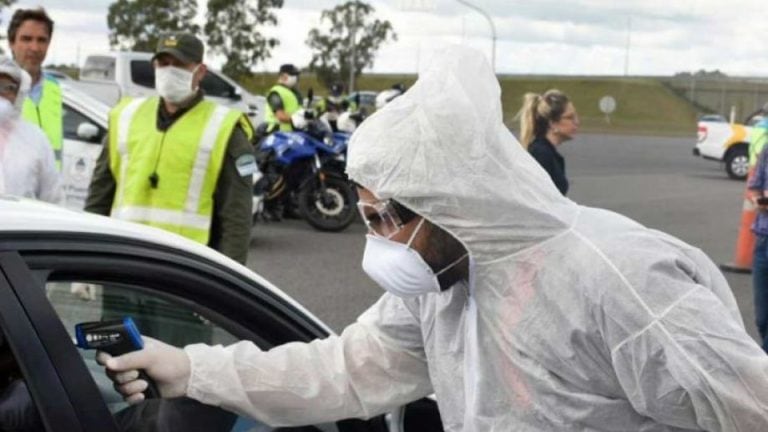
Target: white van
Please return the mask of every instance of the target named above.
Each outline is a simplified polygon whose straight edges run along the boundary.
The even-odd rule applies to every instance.
[[[88,56],[80,72],[80,81],[73,81],[75,86],[97,98],[109,106],[114,106],[121,97],[139,97],[155,95],[155,76],[151,61],[153,54],[145,52],[111,52]],[[228,77],[217,71],[209,69],[209,72],[202,81],[201,86],[206,96],[215,102],[241,110],[248,115],[254,125],[258,125],[263,121],[265,101],[265,97],[249,93]]]

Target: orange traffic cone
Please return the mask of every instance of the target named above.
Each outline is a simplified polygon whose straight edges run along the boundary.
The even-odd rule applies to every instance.
[[[750,198],[749,190],[745,189],[741,220],[739,231],[735,247],[734,260],[730,263],[720,265],[721,270],[736,273],[751,273],[752,269],[753,253],[755,238],[751,228],[756,217],[756,207]],[[753,169],[751,169],[748,176],[748,180],[752,177]]]

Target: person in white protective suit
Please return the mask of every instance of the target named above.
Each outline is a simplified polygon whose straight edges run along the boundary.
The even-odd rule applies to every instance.
[[[38,127],[24,120],[21,116],[22,107],[31,83],[30,75],[7,56],[0,56],[0,194],[6,194],[37,199],[54,203],[59,203],[61,196],[60,178],[55,163],[55,156],[46,136]]]
[[[248,341],[228,346],[193,345],[180,349],[152,340],[146,349],[114,358],[102,353],[98,357],[127,400],[140,401],[146,383],[136,378],[140,367],[156,380],[164,397],[186,396],[277,425],[298,425],[344,418],[373,416],[434,392],[446,431],[768,431],[768,357],[746,333],[735,300],[723,276],[702,251],[610,211],[580,206],[561,195],[535,160],[522,148],[502,122],[499,85],[483,54],[467,48],[453,47],[437,56],[410,90],[365,121],[355,133],[349,148],[348,174],[360,187],[360,204],[369,227],[363,267],[387,292],[340,335],[308,343],[291,343],[263,352]]]

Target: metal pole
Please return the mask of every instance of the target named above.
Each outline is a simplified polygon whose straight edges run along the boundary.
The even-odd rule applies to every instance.
[[[492,35],[492,67],[495,73],[496,42],[497,36],[495,26],[491,16],[477,6],[472,4],[465,0],[456,0],[460,3],[476,11],[486,18],[490,26]]]
[[[349,91],[348,92],[350,93],[354,91],[355,85],[356,44],[356,35],[358,15],[358,2],[356,1],[354,5],[354,15],[350,33],[351,52],[349,64],[350,63]]]
[[[624,75],[624,76],[628,76],[629,68],[629,59],[631,40],[631,16],[629,16],[627,23],[627,36],[625,52]]]

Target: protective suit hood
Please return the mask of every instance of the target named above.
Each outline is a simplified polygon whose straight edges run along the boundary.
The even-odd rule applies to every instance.
[[[8,75],[10,77],[19,84],[19,88],[16,99],[13,103],[16,110],[20,113],[23,107],[23,104],[31,87],[31,76],[24,70],[12,59],[6,56],[0,56],[0,74]]]
[[[521,146],[502,121],[499,83],[481,52],[457,46],[435,56],[434,61],[421,72],[417,81],[407,92],[367,119],[353,135],[349,147],[347,172],[351,179],[370,190],[382,199],[393,198],[450,232],[463,242],[475,260],[481,262],[517,252],[558,234],[571,226],[579,207],[559,193],[546,173]]]

